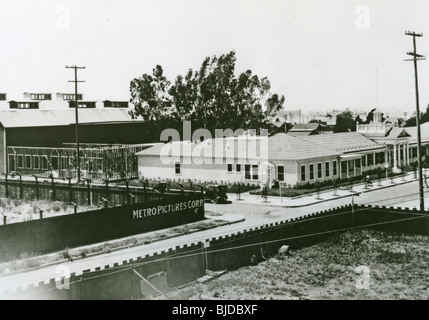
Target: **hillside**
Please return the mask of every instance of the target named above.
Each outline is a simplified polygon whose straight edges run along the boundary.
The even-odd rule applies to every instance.
[[[337,235],[321,243],[286,254],[279,254],[257,265],[245,267],[229,272],[206,283],[196,283],[170,292],[166,295],[167,299],[199,300],[204,299],[247,299],[252,300],[275,299],[281,300],[296,299],[341,300],[350,299],[354,300],[361,299],[405,299],[409,300],[429,298],[429,236],[414,236],[366,230],[360,230]],[[369,277],[365,282],[365,269]]]

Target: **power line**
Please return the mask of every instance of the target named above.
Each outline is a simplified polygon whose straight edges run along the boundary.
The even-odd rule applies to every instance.
[[[413,61],[414,63],[415,82],[416,100],[416,116],[417,138],[418,145],[417,150],[418,163],[419,181],[420,206],[420,211],[424,211],[424,206],[423,183],[422,163],[421,148],[421,139],[420,120],[419,97],[418,83],[417,60],[425,60],[424,56],[417,54],[416,49],[416,37],[421,37],[424,35],[406,30],[405,35],[412,36],[413,38],[413,46],[414,52],[408,52],[407,54],[414,57],[411,59],[407,59],[404,61]]]
[[[79,184],[80,180],[80,153],[79,146],[78,119],[78,107],[79,109],[78,101],[78,94],[77,83],[80,82],[86,82],[84,81],[79,81],[77,78],[77,70],[80,69],[86,69],[86,67],[84,66],[66,66],[66,68],[73,69],[74,69],[75,78],[74,80],[70,80],[67,82],[74,82],[75,84],[75,132],[76,148],[77,156],[76,154],[77,164],[77,181]]]

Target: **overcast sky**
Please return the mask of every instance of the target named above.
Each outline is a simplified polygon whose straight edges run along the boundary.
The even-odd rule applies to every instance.
[[[23,92],[73,92],[73,70],[65,69],[66,65],[83,65],[87,68],[78,74],[85,82],[79,88],[87,98],[129,100],[129,81],[145,73],[150,73],[156,64],[160,64],[170,80],[192,68],[197,69],[205,57],[235,51],[237,57],[236,74],[250,69],[255,73],[269,78],[274,92],[285,95],[287,109],[324,110],[349,107],[367,110],[377,105],[376,74],[378,69],[378,106],[384,111],[396,115],[397,111],[412,113],[415,109],[414,72],[412,62],[405,62],[407,52],[412,51],[412,38],[403,34],[407,30],[423,33],[424,37],[417,39],[418,54],[429,55],[429,0],[423,0],[262,0],[153,0],[80,0],[64,1],[42,0],[0,0],[0,92],[8,92],[8,99],[21,99]],[[419,62],[420,107],[424,111],[429,103],[429,66],[427,61]]]

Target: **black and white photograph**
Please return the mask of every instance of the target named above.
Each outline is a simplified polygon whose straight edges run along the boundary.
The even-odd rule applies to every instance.
[[[429,300],[429,64],[429,0],[89,0],[0,0],[0,300],[133,300],[158,306],[165,317],[263,317],[267,301],[282,301],[282,309],[295,300]]]

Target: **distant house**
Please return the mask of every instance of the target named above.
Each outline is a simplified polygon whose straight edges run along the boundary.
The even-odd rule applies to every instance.
[[[318,123],[307,123],[303,124],[296,124],[289,130],[288,134],[296,136],[320,134],[320,133],[325,131],[326,129],[327,128],[323,125]]]

